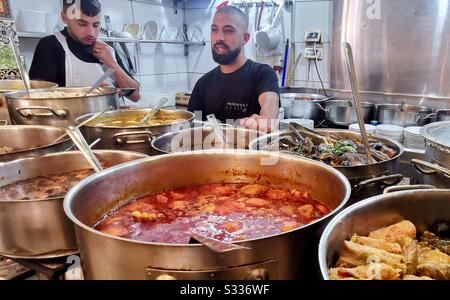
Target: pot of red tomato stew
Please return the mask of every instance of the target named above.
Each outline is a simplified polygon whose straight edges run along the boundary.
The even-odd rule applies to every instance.
[[[322,229],[332,215],[344,206],[350,195],[350,184],[343,174],[328,166],[308,159],[277,153],[236,150],[205,150],[166,155],[123,164],[88,178],[72,189],[65,198],[64,207],[66,214],[73,223],[81,253],[84,276],[89,279],[286,279],[309,278],[319,275],[315,255]],[[219,241],[240,246],[226,251],[217,251],[204,242],[196,243],[192,237],[199,235],[213,241]]]

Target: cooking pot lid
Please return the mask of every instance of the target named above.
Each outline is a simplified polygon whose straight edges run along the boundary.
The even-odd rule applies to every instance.
[[[447,147],[450,147],[450,124],[449,120],[444,122],[440,122],[432,123],[428,125],[423,128],[423,134],[426,139],[433,142],[438,143]]]

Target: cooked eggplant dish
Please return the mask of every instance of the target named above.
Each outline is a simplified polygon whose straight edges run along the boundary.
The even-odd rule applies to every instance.
[[[298,228],[330,213],[330,209],[321,203],[315,200],[307,193],[296,190],[281,189],[257,184],[208,184],[204,185],[179,188],[143,197],[107,214],[94,228],[106,234],[129,239],[150,242],[181,244],[189,244],[191,232],[226,242],[254,239],[278,234]]]
[[[305,137],[302,141],[295,140],[292,136],[284,136],[263,147],[261,150],[286,152],[316,160],[319,160],[334,167],[348,167],[366,165],[371,163],[367,155],[361,142],[359,141],[348,139],[342,139],[334,143],[325,143],[315,144],[309,137]],[[371,153],[376,157],[378,161],[384,161],[394,158],[398,153],[393,149],[378,141],[370,140],[369,145]]]
[[[329,270],[331,280],[429,280],[433,279],[444,280],[450,280],[450,255],[449,251],[450,239],[444,236],[442,231],[434,232],[426,231],[417,238],[418,234],[415,225],[409,221],[405,220],[390,226],[373,231],[367,237],[355,235],[349,241],[345,241],[335,268]],[[435,226],[431,226],[430,230],[434,230]],[[444,221],[440,224],[449,224]]]
[[[0,188],[0,201],[5,200],[39,200],[63,197],[75,185],[83,179],[86,178],[94,173],[94,171],[90,169],[83,169],[85,170],[80,170],[61,173],[50,175],[45,175],[20,181],[1,187]]]

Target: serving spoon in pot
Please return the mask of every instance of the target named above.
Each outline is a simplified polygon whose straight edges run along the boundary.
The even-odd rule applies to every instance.
[[[233,251],[242,250],[250,250],[251,248],[221,241],[216,239],[210,238],[191,231],[190,233],[191,237],[189,244],[194,244],[198,242],[199,243],[207,247],[213,251],[217,253],[225,253]]]
[[[168,101],[168,99],[164,97],[160,99],[156,104],[144,117],[140,122],[141,125],[144,124],[150,119],[158,113],[161,109]]]
[[[84,157],[94,170],[95,172],[99,172],[103,171],[103,168],[95,155],[91,149],[81,133],[78,128],[71,126],[69,126],[66,130],[67,134],[68,134]]]
[[[214,131],[216,137],[217,143],[222,144],[220,145],[225,145],[225,139],[223,133],[223,131],[217,119],[214,114],[211,114],[207,116],[207,119],[210,123]]]
[[[105,74],[104,74],[88,89],[83,96],[85,97],[91,93],[100,86],[101,83],[109,77],[113,75],[115,72],[115,70],[111,68],[110,68],[106,70]]]

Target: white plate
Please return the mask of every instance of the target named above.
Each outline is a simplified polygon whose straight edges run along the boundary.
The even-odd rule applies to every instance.
[[[149,21],[144,25],[143,34],[143,38],[149,40],[156,40],[160,39],[160,35],[159,37],[160,32],[158,23],[155,21]]]

